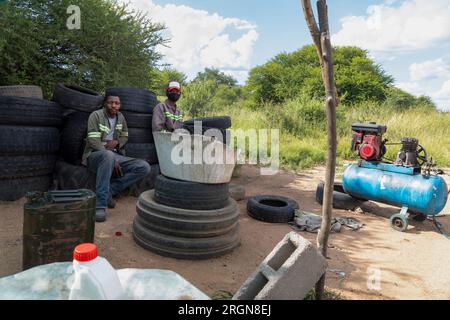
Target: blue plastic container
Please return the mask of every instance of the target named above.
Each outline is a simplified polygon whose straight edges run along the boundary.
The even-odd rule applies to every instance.
[[[428,176],[420,174],[420,168],[413,168],[399,167],[394,165],[379,163],[362,162],[360,165],[350,165],[346,170],[343,177],[343,187],[345,192],[354,197],[383,203],[399,207],[407,207],[410,212],[419,213],[426,216],[435,216],[442,212],[447,203],[448,195],[448,188],[446,183],[442,177],[438,176]]]

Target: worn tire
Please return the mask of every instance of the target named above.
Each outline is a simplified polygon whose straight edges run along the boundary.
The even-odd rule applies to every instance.
[[[364,201],[354,198],[348,194],[345,193],[342,184],[343,183],[335,182],[333,188],[334,188],[333,195],[333,209],[348,210],[353,211],[357,208],[361,206]],[[323,205],[324,182],[320,182],[317,187],[316,192],[316,200],[319,204]]]
[[[20,125],[33,126],[56,127],[61,125],[62,119],[61,107],[57,103],[50,101],[39,99],[18,97],[0,96],[0,124],[7,125]]]
[[[135,144],[153,144],[154,140],[153,133],[151,129],[139,128],[129,128],[129,138],[128,143]]]
[[[247,205],[248,214],[253,218],[261,221],[273,223],[287,223],[293,220],[295,215],[295,210],[299,208],[299,206],[297,202],[289,198],[280,196],[257,196],[249,199]]]
[[[67,163],[63,161],[57,161],[53,175],[53,179],[55,183],[54,187],[58,190],[68,190],[87,189],[95,191],[96,179],[96,174],[90,171],[84,166],[75,166],[71,164]]]
[[[52,178],[50,174],[45,176],[29,177],[25,178],[11,179],[0,179],[0,201],[15,201],[25,196],[27,192],[32,192],[36,191],[43,192],[48,191],[51,185]]]
[[[66,85],[61,83],[56,85],[54,90],[53,97],[53,101],[57,102],[65,108],[72,109],[84,112],[93,112],[101,108],[104,100],[104,97],[98,93],[92,90],[84,88],[74,85]]]
[[[156,178],[155,193],[155,200],[157,203],[177,208],[192,210],[207,210],[222,209],[227,205],[229,198],[229,188],[228,184],[221,184],[213,185],[181,181],[168,178],[162,175],[161,175]]]
[[[136,218],[133,224],[133,236],[137,244],[146,249],[160,255],[179,259],[198,260],[214,258],[222,256],[232,251],[240,245],[239,226],[238,224],[233,231],[227,234],[215,237],[205,238],[196,238],[198,239],[176,237],[163,234],[148,229],[139,222],[139,218]]]
[[[0,179],[13,179],[48,175],[52,174],[56,164],[57,156],[55,155],[32,155],[30,156],[0,156]]]
[[[69,163],[75,165],[80,165],[82,161],[82,157],[86,144],[87,131],[88,125],[88,121],[90,114],[83,112],[77,112],[67,117],[64,127],[62,131],[61,140],[61,146],[60,153],[64,160]]]
[[[121,113],[125,116],[126,121],[129,128],[143,128],[150,129],[151,131],[152,125],[152,115],[150,114],[144,114],[134,113],[125,111]]]
[[[41,87],[37,86],[29,85],[17,85],[13,86],[0,86],[0,96],[21,97],[28,98],[43,99],[43,93]]]
[[[45,127],[30,127],[8,126],[0,126],[0,150],[0,154],[5,155],[31,155],[54,154],[58,152],[59,148],[59,130],[55,128]]]
[[[194,119],[184,122],[188,126],[194,126],[195,121],[201,121],[203,126],[205,127],[223,129],[227,129],[231,128],[232,124],[231,118],[228,116],[222,116],[218,117],[213,117]]]
[[[208,127],[202,126],[202,135],[208,134],[208,136],[212,137],[216,137],[219,141],[225,144],[226,144],[228,140],[227,137],[227,129],[223,129]],[[183,124],[183,129],[186,129],[191,135],[195,134],[195,129],[194,125]]]
[[[151,91],[144,89],[129,87],[113,87],[106,90],[106,96],[118,96],[121,101],[121,110],[126,111],[138,113],[151,114],[154,108],[159,102],[157,98],[156,94]]]
[[[156,191],[148,191],[141,195],[137,204],[137,213],[142,222],[148,229],[168,235],[189,238],[205,238],[218,236],[226,234],[232,231],[239,222],[239,210],[236,201],[229,199],[223,208],[215,210],[187,210],[164,205],[157,203],[154,196]]]
[[[159,163],[156,148],[154,144],[152,143],[126,143],[125,148],[126,156],[128,157],[145,160],[146,161],[150,164],[152,165],[157,164]]]

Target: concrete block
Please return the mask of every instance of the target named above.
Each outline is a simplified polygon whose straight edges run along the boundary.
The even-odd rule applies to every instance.
[[[326,271],[327,267],[327,261],[313,245],[307,240],[294,232],[291,232],[280,242],[242,286],[234,296],[232,300],[300,300],[304,298]]]

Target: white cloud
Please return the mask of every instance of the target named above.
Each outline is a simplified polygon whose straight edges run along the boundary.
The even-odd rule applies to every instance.
[[[403,1],[397,5],[398,1],[387,0],[383,4],[370,6],[367,10],[367,16],[349,16],[342,19],[342,29],[333,35],[333,42],[337,45],[353,45],[361,47],[371,51],[375,54],[381,56],[385,53],[415,51],[428,48],[437,45],[442,41],[446,41],[450,40],[450,0],[409,0]]]
[[[446,81],[442,85],[441,89],[436,92],[432,93],[432,98],[435,100],[439,107],[439,109],[446,111],[450,111],[450,79]]]
[[[165,55],[164,61],[170,64],[177,69],[187,74],[190,79],[206,67],[224,70],[235,69],[247,71],[250,67],[254,46],[259,36],[256,26],[245,20],[223,17],[215,13],[210,13],[204,10],[199,10],[188,6],[171,4],[163,5],[154,4],[151,0],[130,0],[130,7],[147,13],[153,22],[160,22],[165,24],[167,28],[167,36],[170,40],[169,47],[159,46],[158,50]]]
[[[446,58],[441,58],[434,60],[430,60],[419,63],[415,63],[410,66],[410,77],[412,81],[418,81],[439,78],[444,77],[448,77],[450,74],[450,61]]]

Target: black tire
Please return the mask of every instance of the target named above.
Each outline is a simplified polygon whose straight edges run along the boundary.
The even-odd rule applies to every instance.
[[[205,238],[223,235],[231,231],[239,222],[239,210],[236,201],[229,199],[223,208],[214,210],[187,210],[164,205],[157,203],[155,197],[155,191],[148,191],[141,195],[137,204],[137,211],[138,215],[147,228],[154,231],[169,235],[187,238]]]
[[[206,127],[213,128],[223,129],[227,129],[231,128],[232,124],[231,118],[228,116],[223,116],[219,117],[213,117],[194,119],[184,122],[188,126],[193,126],[196,120],[202,122],[202,125]]]
[[[126,143],[125,148],[126,156],[128,157],[145,160],[146,161],[150,164],[152,165],[157,164],[159,163],[156,148],[154,144],[150,143]]]
[[[52,154],[58,153],[59,148],[59,130],[55,128],[45,127],[30,127],[8,126],[0,126],[0,154],[5,155],[29,155]]]
[[[121,110],[126,111],[140,113],[149,114],[153,113],[153,109],[159,102],[155,93],[145,89],[136,88],[128,87],[114,87],[106,89],[106,96],[118,96],[121,101]]]
[[[60,153],[64,160],[69,163],[75,165],[80,165],[82,161],[82,157],[86,144],[87,131],[88,125],[88,121],[90,114],[82,112],[77,112],[67,117],[64,127],[62,131],[61,140],[61,148]]]
[[[160,255],[179,259],[198,260],[214,258],[222,256],[232,251],[240,245],[239,226],[238,224],[233,231],[227,234],[215,237],[195,239],[176,237],[162,234],[148,229],[139,223],[139,219],[136,218],[133,225],[133,236],[137,244],[144,248]]]
[[[57,157],[56,155],[33,155],[29,156],[0,156],[0,179],[12,179],[30,177],[49,175],[53,172],[56,163]]]
[[[229,188],[228,184],[219,184],[213,185],[181,181],[168,178],[162,175],[161,175],[156,178],[155,193],[155,200],[157,203],[177,208],[192,210],[207,210],[222,209],[227,205],[229,198]]]
[[[223,143],[226,144],[228,140],[227,137],[227,129],[223,129],[208,127],[202,126],[202,135],[207,135],[211,137],[215,137],[216,138]],[[194,125],[191,125],[183,124],[183,129],[186,129],[191,135],[195,134],[195,129]]]
[[[84,166],[75,166],[70,164],[63,161],[57,161],[53,175],[53,179],[55,183],[54,187],[59,190],[68,190],[87,189],[95,191],[96,179],[96,174],[90,171]]]
[[[364,201],[355,198],[345,193],[341,183],[335,182],[334,186],[333,197],[333,207],[334,209],[355,211],[354,210],[362,205]],[[316,192],[316,200],[319,204],[323,205],[324,182],[320,182],[317,187]]]
[[[43,93],[41,87],[37,86],[29,85],[17,85],[13,86],[0,86],[0,96],[22,97],[27,98],[43,99]]]
[[[57,102],[62,106],[66,108],[90,113],[95,111],[101,108],[103,104],[104,97],[98,93],[92,90],[73,85],[57,84],[55,87],[53,95],[53,101]]]
[[[139,128],[129,128],[129,138],[128,143],[135,144],[143,144],[154,143],[154,139],[152,130],[151,129]]]
[[[295,210],[300,207],[296,201],[286,197],[276,196],[256,196],[258,197],[253,197],[248,200],[247,205],[248,214],[253,218],[261,221],[273,223],[287,223],[293,221],[295,214]]]
[[[7,125],[18,125],[54,127],[60,126],[62,121],[62,116],[61,107],[57,103],[50,101],[39,99],[18,97],[0,96],[0,124]]]
[[[126,120],[127,124],[129,128],[143,128],[150,129],[151,131],[152,125],[152,115],[150,114],[142,114],[129,112],[123,111],[125,112],[122,112]]]
[[[32,192],[36,191],[43,192],[48,191],[51,185],[52,176],[48,175],[44,176],[31,177],[15,179],[4,179],[0,180],[0,201],[15,201],[25,196],[27,192]]]

